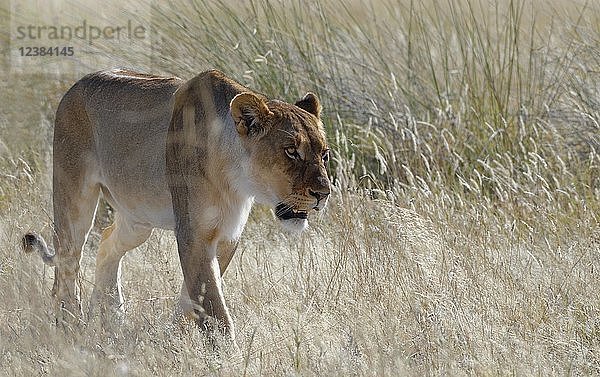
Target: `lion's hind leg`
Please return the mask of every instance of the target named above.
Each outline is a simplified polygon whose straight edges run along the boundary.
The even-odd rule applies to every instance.
[[[71,198],[70,205],[68,199],[64,200],[63,215],[55,215],[55,231],[54,235],[55,255],[55,278],[53,292],[57,299],[59,306],[57,314],[59,321],[76,322],[81,316],[81,305],[80,288],[78,280],[82,250],[92,225],[98,199],[98,191],[92,187],[88,187],[82,191],[79,199]],[[55,194],[55,203],[60,203]]]
[[[91,316],[98,315],[105,317],[102,319],[115,319],[110,317],[120,317],[124,311],[124,300],[122,292],[121,279],[121,261],[126,252],[142,244],[151,234],[152,228],[131,221],[123,217],[117,212],[115,216],[114,223],[103,231],[101,241],[96,259],[95,285],[92,296],[92,302],[90,312]]]
[[[55,277],[53,291],[58,303],[57,318],[59,322],[64,325],[68,323],[77,323],[81,317],[81,307],[80,288],[78,280],[82,251],[93,223],[99,195],[99,186],[92,180],[87,177],[79,177],[69,172],[61,171],[60,166],[54,165],[54,241],[55,251],[51,257],[55,267]]]
[[[98,166],[94,156],[93,130],[87,114],[80,87],[75,84],[63,98],[56,113],[53,148],[53,197],[54,219],[54,252],[51,252],[42,242],[34,242],[46,262],[52,262],[55,266],[55,278],[53,292],[56,296],[59,306],[57,314],[60,323],[71,317],[77,319],[81,316],[80,290],[78,279],[82,249],[92,226],[100,192],[98,176]],[[29,236],[24,246],[37,238]]]

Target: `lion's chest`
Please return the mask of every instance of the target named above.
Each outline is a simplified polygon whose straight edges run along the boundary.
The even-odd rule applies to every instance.
[[[208,206],[202,209],[199,217],[201,227],[212,233],[214,237],[221,241],[233,241],[239,239],[246,223],[253,203],[253,198],[248,199],[237,203],[229,203],[225,205],[218,206],[214,205]]]

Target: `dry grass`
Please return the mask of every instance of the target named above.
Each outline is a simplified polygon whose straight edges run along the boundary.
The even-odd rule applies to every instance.
[[[217,67],[271,96],[292,100],[307,90],[317,91],[326,107],[326,123],[335,155],[331,168],[336,191],[326,212],[312,220],[312,227],[302,235],[285,234],[266,210],[257,207],[248,223],[239,251],[225,277],[226,296],[237,327],[239,352],[219,356],[206,349],[201,333],[173,325],[173,315],[182,278],[172,233],[156,231],[148,242],[125,257],[124,281],[129,319],[116,335],[93,324],[69,333],[54,327],[51,297],[52,271],[20,252],[19,239],[28,229],[51,233],[49,156],[53,114],[59,99],[79,73],[65,72],[60,76],[28,75],[0,83],[2,103],[0,119],[0,213],[0,373],[11,375],[197,374],[236,375],[515,375],[600,375],[600,162],[597,152],[600,145],[600,10],[594,2],[465,1],[421,2],[381,0],[368,4],[333,1],[323,5],[293,1],[232,4],[225,2],[180,2],[153,4],[150,21],[155,27],[154,51],[127,51],[132,67],[189,77],[207,67]],[[89,298],[99,229],[106,220],[103,216],[91,236],[82,261],[84,300]],[[106,57],[125,55],[113,45],[105,45]]]

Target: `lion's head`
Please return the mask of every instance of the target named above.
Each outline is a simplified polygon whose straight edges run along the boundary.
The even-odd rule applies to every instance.
[[[308,226],[307,218],[310,211],[320,210],[326,205],[330,191],[330,183],[326,169],[329,156],[329,151],[320,117],[321,106],[317,97],[313,93],[308,93],[294,105],[276,100],[267,100],[263,97],[248,92],[237,95],[231,102],[231,113],[244,146],[250,155],[250,177],[253,184],[257,201],[272,206],[278,219],[287,227],[297,230],[303,230]]]

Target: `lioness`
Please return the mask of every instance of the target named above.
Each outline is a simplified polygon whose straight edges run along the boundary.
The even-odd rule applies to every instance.
[[[324,208],[330,193],[330,184],[326,170],[328,149],[320,117],[321,104],[314,94],[308,93],[294,105],[271,99],[252,91],[215,70],[205,72],[186,82],[176,77],[161,77],[122,70],[111,70],[90,74],[78,81],[63,97],[56,114],[53,149],[54,250],[50,249],[39,235],[31,232],[22,238],[25,252],[38,251],[47,264],[55,266],[54,294],[59,304],[59,316],[81,314],[80,296],[77,280],[82,249],[92,225],[100,193],[115,210],[114,223],[103,231],[96,262],[95,287],[92,296],[92,310],[122,309],[123,303],[120,280],[121,261],[126,252],[143,243],[154,228],[175,229],[184,282],[180,302],[202,328],[212,330],[220,328],[227,337],[234,339],[233,324],[223,297],[221,277],[230,262],[254,201],[269,205],[284,225],[302,231],[307,225],[308,212]]]

